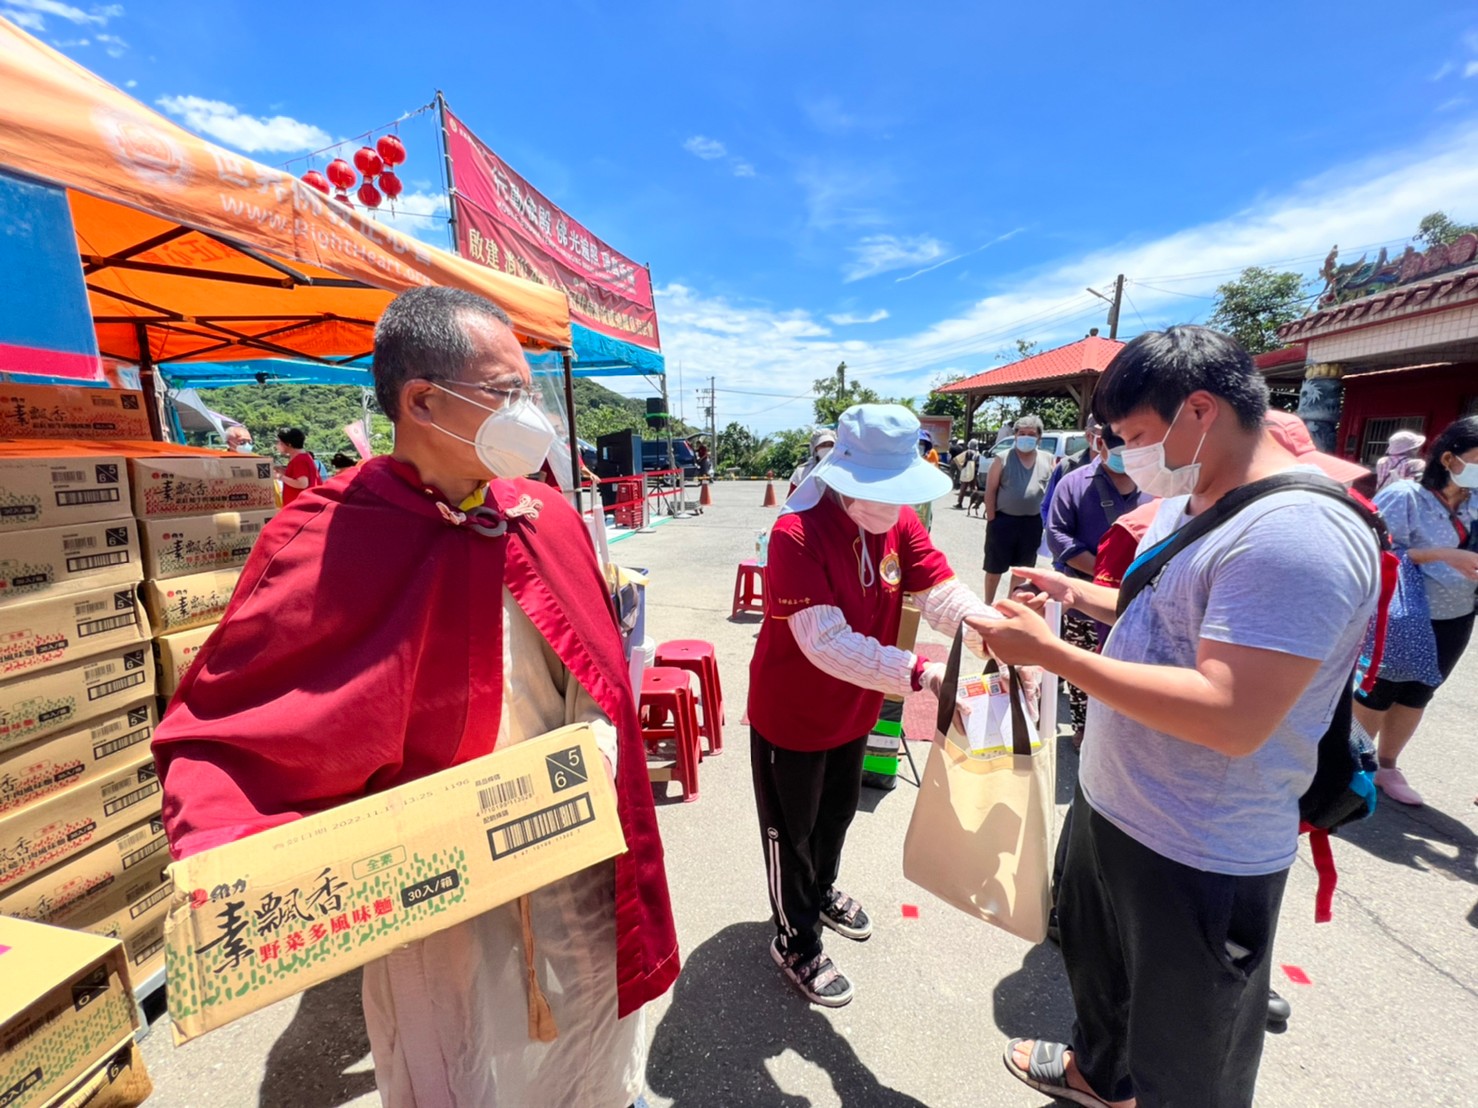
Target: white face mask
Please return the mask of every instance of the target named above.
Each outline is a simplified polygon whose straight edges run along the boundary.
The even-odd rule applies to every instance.
[[[847,515],[861,528],[868,533],[876,535],[885,534],[896,525],[901,513],[901,506],[859,500],[853,500],[843,507]]]
[[[1201,467],[1197,459],[1206,436],[1204,432],[1190,464],[1174,468],[1167,466],[1165,456],[1165,443],[1184,407],[1184,401],[1170,424],[1164,437],[1156,444],[1144,447],[1126,448],[1123,453],[1124,470],[1140,490],[1152,496],[1165,498],[1193,494],[1200,480]]]
[[[556,433],[542,411],[525,396],[504,407],[495,409],[452,391],[435,382],[430,382],[435,388],[490,413],[480,425],[473,440],[465,439],[433,422],[432,426],[452,438],[474,447],[479,460],[493,476],[507,478],[525,476],[538,470],[545,460],[556,439]]]
[[[1471,463],[1465,462],[1460,459],[1454,459],[1462,468],[1458,470],[1449,469],[1449,473],[1453,482],[1460,487],[1469,490],[1478,489],[1478,463]]]

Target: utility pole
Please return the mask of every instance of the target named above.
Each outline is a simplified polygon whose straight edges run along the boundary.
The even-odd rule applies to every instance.
[[[1111,298],[1091,287],[1085,290],[1110,304],[1108,320],[1110,332],[1110,339],[1116,340],[1124,291],[1125,277],[1122,273],[1116,277],[1113,297]]]
[[[717,453],[717,429],[716,406],[716,378],[711,375],[709,391],[709,407],[708,411],[710,423],[710,435],[711,439],[710,448],[711,453],[716,460]]]

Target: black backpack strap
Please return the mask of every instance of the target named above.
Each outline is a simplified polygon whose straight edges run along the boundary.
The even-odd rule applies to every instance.
[[[1134,598],[1146,587],[1155,583],[1165,567],[1173,557],[1257,500],[1285,491],[1298,490],[1318,493],[1345,504],[1358,514],[1376,533],[1382,551],[1389,545],[1384,523],[1373,507],[1351,496],[1345,487],[1332,479],[1312,474],[1279,473],[1240,487],[1229,493],[1177,531],[1138,556],[1125,575],[1116,607],[1116,614],[1122,615]]]

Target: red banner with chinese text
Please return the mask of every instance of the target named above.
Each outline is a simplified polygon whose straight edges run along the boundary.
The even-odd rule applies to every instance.
[[[531,186],[447,111],[446,138],[450,159],[458,253],[465,258],[512,275],[554,287],[567,294],[572,319],[602,334],[654,350],[661,348],[649,271],[612,249]]]

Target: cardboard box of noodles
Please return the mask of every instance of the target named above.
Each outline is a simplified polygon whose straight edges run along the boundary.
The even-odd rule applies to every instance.
[[[142,520],[181,516],[193,516],[221,512],[240,512],[275,508],[275,496],[271,462],[259,456],[218,454],[210,457],[194,456],[129,458],[128,464],[135,516]]]
[[[112,916],[81,928],[87,932],[122,941],[132,981],[137,989],[153,973],[164,952],[164,929],[172,888],[166,879]]]
[[[109,840],[0,893],[0,915],[54,925],[89,929],[125,912],[133,923],[154,904],[142,904],[160,889],[170,859],[161,817],[154,816]]]
[[[94,778],[136,757],[141,750],[147,750],[156,719],[152,700],[111,713],[73,731],[24,746],[0,751],[0,815],[79,782]]]
[[[92,781],[81,783],[0,816],[0,892],[111,837],[125,828],[161,811],[161,790],[152,754],[146,749],[131,764]]]
[[[0,683],[0,751],[75,727],[85,722],[112,713],[154,693],[155,669],[147,642],[136,646],[101,654],[67,666],[62,666]]]
[[[144,1065],[142,1052],[131,1036],[111,1056],[81,1078],[50,1104],[47,1108],[137,1108],[152,1094],[153,1087]]]
[[[238,569],[205,572],[163,581],[147,581],[144,587],[145,602],[154,634],[160,635],[219,622],[224,614],[241,573]]]
[[[136,1026],[136,1012],[122,946],[115,940],[0,916],[0,1103],[7,1108],[40,1108],[116,1052],[130,1038]]]
[[[201,650],[215,629],[216,623],[163,635],[154,641],[159,663],[158,696],[170,698],[178,688],[185,675],[199,656]]]
[[[275,509],[257,511],[227,512],[196,516],[148,520],[141,523],[146,573],[147,578],[162,580],[211,570],[223,570],[242,566],[265,525],[276,513]]]
[[[174,891],[166,926],[168,1001],[179,1043],[384,955],[396,947],[451,926],[625,851],[613,789],[589,727],[565,728],[436,774],[184,859],[171,866]]]
[[[905,603],[902,612],[898,637],[895,645],[902,650],[913,651],[917,642],[917,637],[921,619],[921,612],[917,607],[909,603]],[[903,697],[889,694],[885,699],[902,703]]]
[[[0,438],[24,439],[147,440],[152,437],[145,401],[140,392],[123,390],[69,386],[0,384]]]
[[[0,606],[0,680],[9,680],[29,672],[50,668],[141,641],[146,638],[134,586],[108,586],[76,593],[51,596],[23,603]]]
[[[116,520],[32,529],[6,534],[0,546],[0,605],[106,586],[138,583],[144,576],[135,523],[131,520]]]
[[[130,518],[132,510],[124,457],[112,455],[49,456],[39,457],[0,456],[0,533],[40,527],[73,526],[86,523]]]

